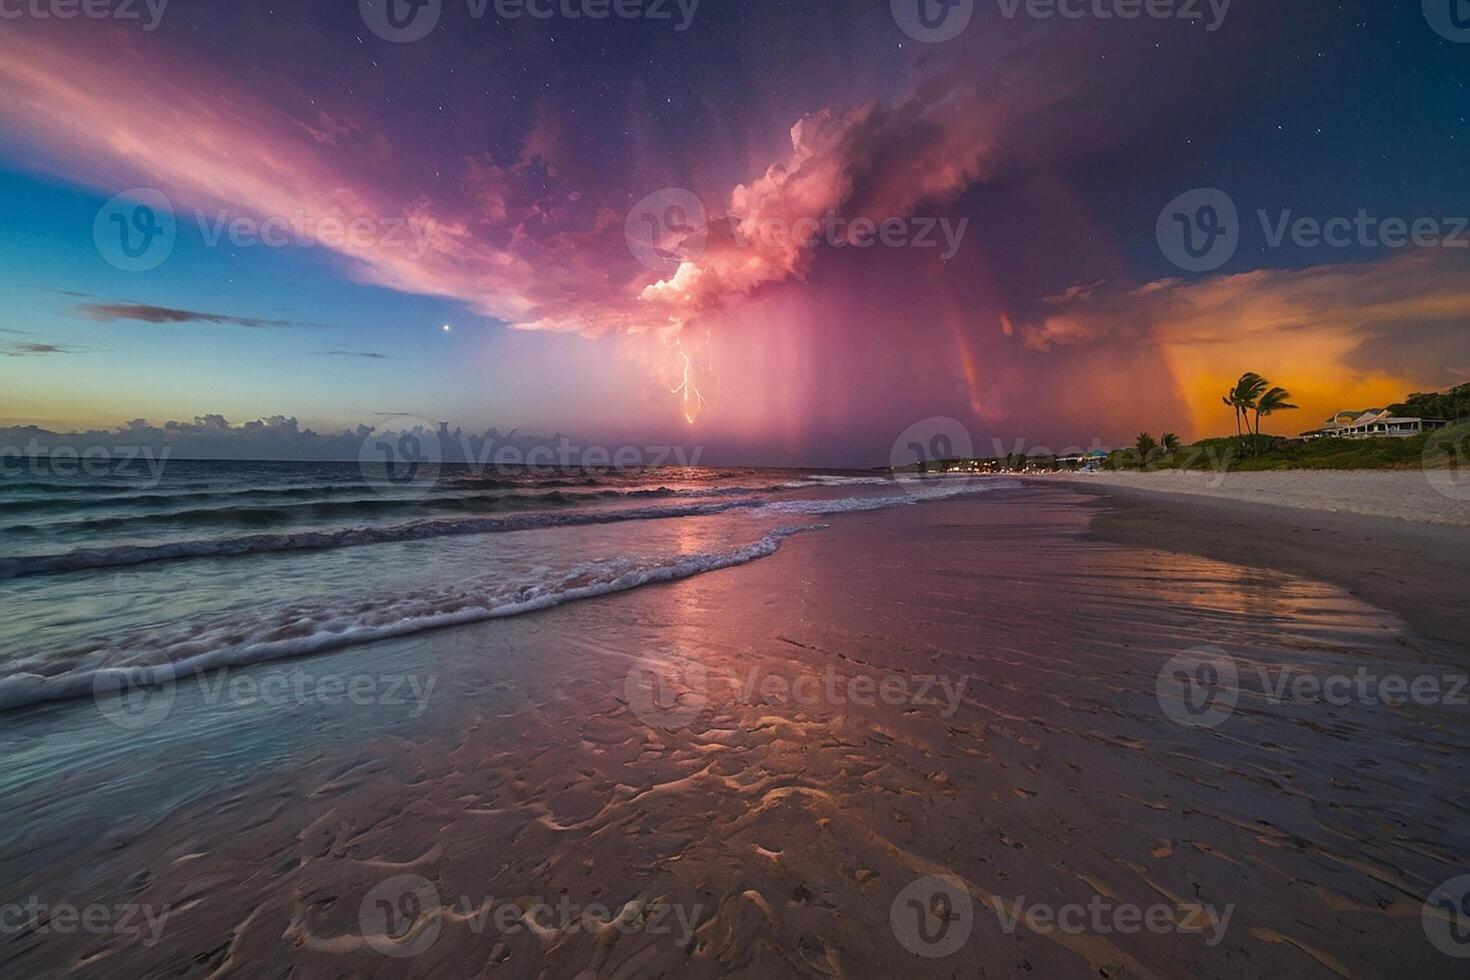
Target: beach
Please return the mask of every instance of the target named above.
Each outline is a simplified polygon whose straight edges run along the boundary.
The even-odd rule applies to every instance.
[[[1211,470],[1111,471],[1089,474],[1051,474],[1045,479],[1074,481],[1081,485],[1141,490],[1154,494],[1183,495],[1304,510],[1390,518],[1422,524],[1470,526],[1470,479],[1463,470],[1287,470],[1248,472]]]
[[[1467,580],[1460,529],[1072,483],[979,480],[931,494],[874,485],[885,506],[810,504],[769,513],[784,536],[759,555],[519,614],[474,618],[437,628],[175,678],[161,700],[122,708],[106,699],[41,700],[4,716],[6,892],[45,907],[0,946],[0,971],[32,975],[608,977],[1182,976],[1449,977],[1464,974],[1435,889],[1470,870],[1470,732],[1461,684],[1470,662],[1456,594]],[[724,511],[639,521],[641,540],[723,555],[760,537]],[[132,929],[88,930],[55,915],[66,904],[131,915]],[[615,534],[542,528],[452,539],[514,555],[516,534]],[[230,559],[212,559],[193,574],[227,577]],[[798,490],[816,500],[856,490]]]

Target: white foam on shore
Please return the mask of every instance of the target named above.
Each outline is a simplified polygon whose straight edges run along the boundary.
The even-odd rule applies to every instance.
[[[313,654],[344,646],[408,635],[428,630],[539,611],[568,603],[745,564],[775,553],[785,537],[823,524],[775,529],[749,545],[731,551],[688,555],[651,565],[618,560],[583,563],[548,580],[498,588],[492,583],[472,583],[357,606],[361,612],[345,615],[326,605],[316,609],[296,605],[249,622],[238,618],[187,629],[156,642],[152,631],[141,642],[117,645],[91,653],[64,673],[46,676],[25,672],[0,679],[0,711],[42,702],[89,696],[103,684],[109,690],[121,685],[158,686],[208,670]]]

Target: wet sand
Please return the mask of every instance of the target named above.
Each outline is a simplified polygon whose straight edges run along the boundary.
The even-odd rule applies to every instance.
[[[1101,540],[1207,557],[1247,567],[1266,566],[1341,586],[1351,594],[1399,615],[1415,628],[1449,642],[1470,639],[1470,604],[1464,600],[1470,579],[1470,527],[1421,523],[1397,518],[1284,507],[1239,500],[1187,497],[1130,486],[1081,486],[1080,490],[1103,497],[1107,505],[1092,521],[1092,530]]]
[[[830,520],[830,528],[791,537],[772,558],[671,584],[311,659],[313,669],[361,670],[361,653],[437,680],[427,711],[410,723],[297,749],[228,789],[172,809],[134,813],[83,837],[73,827],[95,787],[76,781],[9,799],[6,894],[168,910],[156,939],[41,929],[0,937],[0,972],[10,975],[239,977],[894,977],[1463,976],[1464,963],[1437,950],[1420,924],[1424,899],[1440,882],[1470,870],[1470,727],[1464,706],[1272,704],[1258,679],[1277,671],[1452,676],[1467,663],[1451,618],[1414,611],[1409,584],[1391,604],[1322,566],[1307,576],[1310,543],[1253,553],[1224,528],[1212,544],[1200,525],[1164,522],[1127,504],[1055,484]],[[1157,688],[1169,658],[1205,645],[1225,652],[1241,666],[1240,700],[1214,728],[1172,721]],[[137,739],[133,782],[190,778],[161,743],[179,738],[207,748],[215,736],[193,691],[182,688],[168,720]],[[1066,931],[1013,910],[1165,905],[1154,932],[1108,926]],[[267,712],[231,716],[231,731],[269,740],[278,725]],[[308,722],[353,724],[346,707]],[[954,891],[935,901],[935,877]]]

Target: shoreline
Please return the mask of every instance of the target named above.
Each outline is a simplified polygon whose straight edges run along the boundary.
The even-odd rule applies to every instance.
[[[1339,586],[1360,600],[1394,613],[1422,634],[1458,647],[1470,633],[1470,608],[1463,602],[1463,583],[1470,578],[1470,527],[1416,522],[1407,518],[1311,509],[1286,501],[1267,503],[1128,485],[1068,481],[1068,486],[1099,500],[1090,523],[1090,535],[1102,541],[1212,559],[1246,567],[1289,573]],[[1027,481],[1036,486],[1056,486],[1054,481]]]

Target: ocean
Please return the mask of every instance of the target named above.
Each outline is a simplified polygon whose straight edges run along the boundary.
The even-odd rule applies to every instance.
[[[700,467],[613,469],[446,465],[395,474],[349,462],[170,461],[159,467],[138,462],[105,467],[36,463],[0,484],[0,605],[0,710],[171,681],[211,669],[293,657],[492,618],[512,616],[743,564],[770,555],[791,534],[821,530],[824,515],[903,506],[981,489],[973,480],[939,477],[896,479],[885,474]]]

